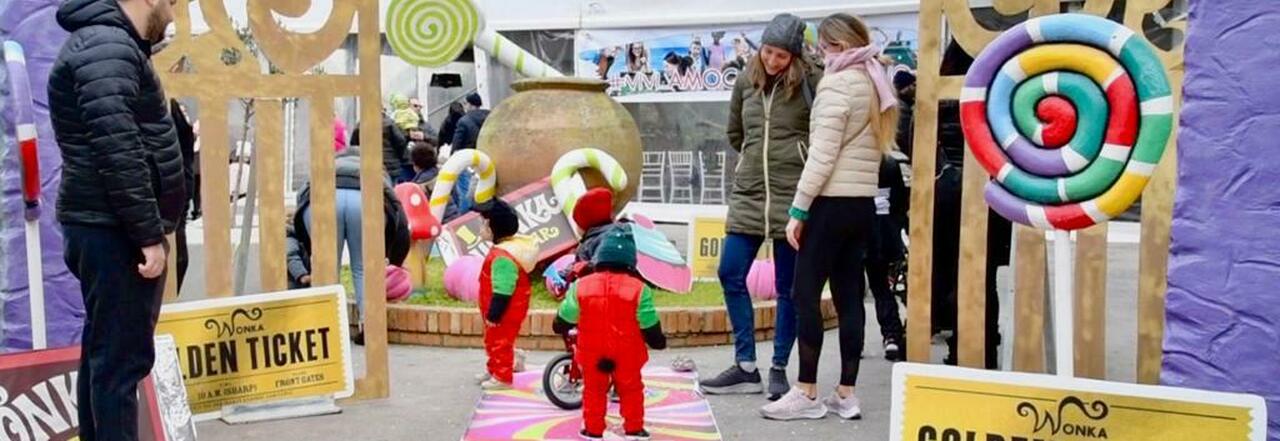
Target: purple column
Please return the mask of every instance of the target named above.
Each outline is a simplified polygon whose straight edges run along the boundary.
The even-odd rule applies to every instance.
[[[37,124],[43,206],[41,210],[40,223],[49,346],[54,348],[78,344],[84,316],[84,310],[78,282],[69,272],[63,260],[63,237],[55,217],[57,196],[61,178],[62,162],[48,115],[47,82],[50,68],[68,34],[56,24],[55,13],[60,0],[0,0],[0,39],[18,41],[23,47],[26,55]],[[31,344],[23,212],[16,140],[12,131],[14,119],[13,106],[8,93],[9,86],[7,76],[0,86],[0,127],[4,127],[5,154],[0,160],[0,247],[4,252],[0,264],[5,265],[4,277],[0,281],[0,298],[4,303],[4,315],[0,321],[4,337],[0,345],[0,352],[27,350]]]
[[[1269,401],[1269,440],[1280,440],[1280,186],[1280,86],[1275,71],[1280,65],[1280,3],[1245,0],[1199,1],[1192,1],[1185,55],[1184,101],[1178,143],[1178,181],[1173,219],[1162,382],[1166,385],[1257,394]]]

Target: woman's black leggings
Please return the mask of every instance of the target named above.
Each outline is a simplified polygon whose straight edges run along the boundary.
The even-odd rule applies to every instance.
[[[799,383],[816,384],[817,369],[823,343],[824,328],[820,305],[823,288],[829,279],[832,292],[832,299],[838,315],[842,367],[840,385],[853,387],[856,383],[863,346],[866,313],[863,301],[865,290],[863,263],[875,219],[875,201],[869,197],[818,197],[812,205],[809,219],[805,225],[797,258],[793,294],[798,316],[799,352],[800,362]]]

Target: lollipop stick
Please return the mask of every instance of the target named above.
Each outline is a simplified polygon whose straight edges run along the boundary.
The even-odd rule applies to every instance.
[[[532,78],[555,77],[563,77],[562,73],[491,29],[484,29],[479,32],[474,41],[475,45],[495,59],[501,64],[514,70],[523,76]]]
[[[39,350],[47,348],[45,316],[40,241],[38,218],[29,220],[25,223],[27,266],[29,288],[30,320],[33,350]]]
[[[1074,346],[1073,280],[1073,268],[1070,232],[1065,230],[1054,230],[1054,291],[1054,320],[1056,375],[1066,377],[1074,377]]]

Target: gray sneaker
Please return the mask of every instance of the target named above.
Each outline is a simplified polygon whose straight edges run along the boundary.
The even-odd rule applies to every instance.
[[[772,367],[769,372],[768,393],[770,401],[776,401],[790,390],[791,386],[787,378],[786,368]]]
[[[700,386],[703,392],[714,395],[741,394],[757,394],[763,392],[762,380],[758,370],[754,372],[746,372],[736,363],[712,379],[700,380]]]
[[[860,400],[852,394],[844,398],[840,398],[838,392],[834,392],[823,400],[824,405],[832,412],[838,414],[841,418],[853,420],[861,419]]]
[[[820,419],[825,417],[828,412],[827,406],[821,401],[808,397],[806,393],[798,388],[793,388],[780,399],[761,408],[760,412],[763,418],[783,421],[801,419]]]

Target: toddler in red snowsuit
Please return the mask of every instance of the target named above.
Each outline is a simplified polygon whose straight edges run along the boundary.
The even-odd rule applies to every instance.
[[[517,235],[519,221],[513,209],[503,201],[495,199],[488,208],[480,212],[486,220],[487,232],[495,244],[487,254],[480,273],[480,310],[486,321],[484,340],[485,348],[488,358],[487,373],[490,378],[481,383],[485,390],[510,389],[513,378],[515,359],[515,341],[529,308],[531,289],[528,273],[536,263],[537,247],[529,238]]]
[[[560,307],[554,327],[557,333],[567,333],[575,324],[578,329],[576,359],[584,374],[583,409],[584,427],[581,434],[586,439],[602,439],[606,426],[605,417],[611,383],[619,397],[626,438],[632,440],[648,440],[650,435],[644,428],[644,385],[640,373],[648,358],[648,347],[664,349],[666,345],[651,291],[635,273],[636,251],[633,237],[628,229],[614,229],[605,234],[593,258],[594,272],[578,280],[570,289]]]

